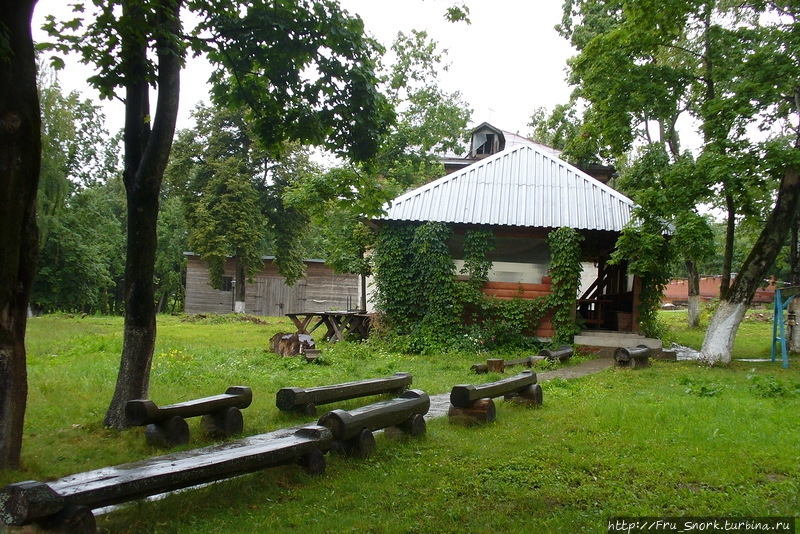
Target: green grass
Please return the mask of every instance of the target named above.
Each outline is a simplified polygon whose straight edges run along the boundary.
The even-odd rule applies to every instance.
[[[787,371],[771,363],[735,363],[727,368],[708,368],[692,362],[657,362],[646,370],[612,369],[579,379],[545,382],[543,407],[536,409],[498,401],[497,422],[484,427],[451,426],[445,418],[429,422],[427,436],[412,440],[391,440],[379,435],[376,453],[365,461],[329,455],[326,475],[312,479],[295,466],[273,469],[150,502],[138,502],[98,519],[106,532],[359,532],[491,533],[500,532],[606,532],[606,520],[613,516],[792,516],[800,508],[800,371],[794,361]],[[395,355],[369,343],[349,343],[324,347],[323,366],[279,357],[264,350],[272,333],[292,328],[271,318],[266,325],[217,319],[195,322],[159,317],[159,338],[154,365],[152,398],[160,404],[220,392],[232,384],[250,385],[254,392],[254,404],[243,412],[248,435],[309,421],[301,416],[280,414],[274,405],[274,393],[283,386],[310,386],[409,371],[414,374],[414,386],[432,394],[448,391],[453,384],[494,380],[496,375],[473,375],[468,368],[488,356],[461,353],[430,356]],[[161,453],[144,445],[143,430],[107,431],[99,424],[113,387],[121,340],[121,320],[105,318],[72,319],[47,317],[30,321],[29,348],[31,388],[23,456],[26,472],[0,472],[0,485],[24,479],[46,480],[83,470],[129,461]],[[764,323],[754,325],[763,345],[769,345],[769,336]],[[208,444],[200,437],[194,437],[187,449]],[[333,407],[351,407],[370,402],[353,400]]]
[[[771,357],[772,324],[773,312],[768,310],[751,310],[739,327],[732,352],[732,359],[762,359]],[[661,311],[659,317],[670,330],[666,339],[697,350],[701,348],[710,319],[708,312],[701,314],[700,327],[690,329],[687,325],[687,313],[685,309],[678,311]]]

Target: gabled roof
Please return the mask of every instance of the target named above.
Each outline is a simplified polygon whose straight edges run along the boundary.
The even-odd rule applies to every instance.
[[[513,146],[396,198],[387,206],[387,214],[380,220],[401,221],[434,221],[461,224],[477,224],[539,228],[557,228],[563,226],[586,230],[620,231],[631,218],[632,200],[532,143]]]

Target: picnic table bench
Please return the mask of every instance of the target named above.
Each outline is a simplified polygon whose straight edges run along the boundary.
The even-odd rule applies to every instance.
[[[201,426],[207,435],[216,439],[224,439],[241,433],[243,428],[243,418],[240,410],[249,406],[252,401],[252,390],[245,386],[234,386],[227,389],[224,394],[197,399],[159,407],[152,400],[142,399],[128,401],[125,408],[127,420],[133,426],[146,426],[146,439],[149,444],[159,446],[173,446],[188,443],[190,438],[190,431],[184,418],[202,416]]]
[[[103,507],[236,476],[276,466],[298,463],[310,474],[322,474],[325,469],[324,453],[332,449],[333,435],[328,428],[316,425],[310,425],[299,429],[288,435],[271,439],[260,439],[256,436],[242,440],[191,451],[187,451],[72,475],[52,482],[25,481],[11,484],[0,490],[0,520],[10,526],[21,526],[36,522],[54,531],[77,533],[95,533],[96,527],[92,509]]]
[[[326,329],[323,340],[343,341],[350,334],[355,334],[365,339],[369,336],[370,314],[360,311],[325,311],[318,312],[290,313],[286,314],[292,321],[297,328],[299,334],[310,334],[323,325]]]
[[[413,379],[411,373],[399,372],[389,377],[362,380],[338,384],[308,388],[286,387],[279,390],[276,395],[276,405],[280,410],[289,411],[298,411],[309,416],[316,415],[316,406],[355,398],[388,393],[402,394],[411,384]]]

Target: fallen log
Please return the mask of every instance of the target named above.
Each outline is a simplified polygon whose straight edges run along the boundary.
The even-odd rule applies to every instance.
[[[312,417],[316,412],[316,406],[355,398],[388,393],[401,394],[411,385],[413,378],[410,373],[399,372],[389,377],[363,380],[339,384],[306,388],[288,387],[280,389],[276,395],[276,405],[280,410],[289,411],[298,411]]]

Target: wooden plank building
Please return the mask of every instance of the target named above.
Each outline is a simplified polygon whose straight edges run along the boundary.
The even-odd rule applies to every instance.
[[[352,309],[358,307],[360,294],[359,276],[355,274],[337,274],[321,260],[306,260],[306,277],[289,286],[277,270],[272,257],[266,255],[263,268],[245,288],[245,309],[248,314],[260,316],[282,316],[288,313]],[[215,288],[210,285],[207,265],[198,255],[186,252],[187,266],[185,312],[190,314],[201,313],[231,313],[234,308],[234,296],[233,285],[235,266],[232,258],[227,260],[222,288]]]

